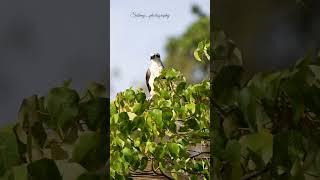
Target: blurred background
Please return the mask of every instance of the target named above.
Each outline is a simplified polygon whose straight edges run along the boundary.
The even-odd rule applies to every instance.
[[[156,0],[147,0],[127,1],[125,5],[123,1],[111,0],[110,19],[110,68],[111,78],[110,76],[111,99],[115,98],[116,94],[130,87],[139,88],[143,88],[146,93],[145,75],[150,62],[150,53],[159,52],[166,67],[173,67],[182,72],[187,78],[188,82],[197,82],[203,80],[207,75],[208,68],[202,64],[194,60],[193,52],[200,41],[210,38],[210,27],[209,23],[210,5],[210,0],[164,0],[160,1]],[[152,14],[167,14],[170,18],[160,18],[156,17],[148,18],[141,18],[142,14],[148,16]],[[141,16],[136,16],[133,14],[140,14]]]
[[[107,1],[103,0],[90,1],[84,0],[57,0],[53,1],[31,0],[27,1],[19,0],[1,0],[0,3],[0,110],[0,124],[2,125],[6,122],[12,122],[16,120],[18,111],[23,98],[33,95],[33,94],[44,95],[52,88],[59,85],[67,78],[72,78],[73,81],[71,86],[79,90],[83,89],[92,81],[103,82],[107,84],[109,64],[107,60],[106,49],[109,49],[106,38],[109,33],[109,29],[107,19],[107,10],[109,10]]]
[[[214,25],[221,28],[228,35],[230,39],[234,41],[242,53],[244,61],[245,69],[251,74],[261,71],[274,70],[292,65],[300,58],[305,56],[309,50],[315,55],[319,51],[320,43],[320,1],[316,0],[258,0],[214,0],[213,20]]]

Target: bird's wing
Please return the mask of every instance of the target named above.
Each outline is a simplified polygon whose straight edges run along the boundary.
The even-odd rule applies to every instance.
[[[165,68],[161,60],[160,62],[163,70],[163,68]],[[165,79],[165,77],[162,77],[162,79]]]
[[[160,62],[163,69],[164,67],[164,66],[161,60]]]
[[[150,93],[151,89],[151,88],[149,84],[149,81],[151,73],[149,67],[146,73],[146,81],[147,87]]]

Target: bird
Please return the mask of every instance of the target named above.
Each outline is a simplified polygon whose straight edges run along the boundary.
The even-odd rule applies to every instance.
[[[155,94],[154,89],[154,82],[155,78],[159,76],[164,67],[163,62],[162,64],[161,58],[159,53],[152,53],[150,57],[150,64],[146,73],[146,83],[148,90],[150,94],[150,99]]]

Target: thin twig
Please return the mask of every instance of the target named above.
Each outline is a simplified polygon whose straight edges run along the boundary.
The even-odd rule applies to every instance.
[[[161,169],[160,167],[159,169],[162,175],[169,179],[170,180],[174,180],[174,179],[164,173]]]
[[[266,172],[269,168],[270,167],[267,167],[262,170],[260,171],[255,171],[251,173],[245,175],[240,179],[243,180],[248,180],[254,177],[256,177]]]
[[[318,175],[312,174],[308,172],[304,172],[305,175],[306,173],[306,175],[318,178],[320,177],[320,175]]]
[[[201,152],[197,154],[190,157],[190,158],[194,158],[203,154],[210,154],[210,152]]]

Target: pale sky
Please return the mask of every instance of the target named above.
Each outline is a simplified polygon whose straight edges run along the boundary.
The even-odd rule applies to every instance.
[[[115,0],[111,0],[110,23],[110,60],[111,74],[110,78],[111,82],[110,86],[111,88],[110,94],[112,99],[115,97],[116,93],[131,87],[137,88],[145,84],[145,73],[148,67],[150,54],[154,52],[159,52],[164,60],[165,57],[165,44],[169,37],[181,35],[184,32],[185,28],[197,19],[191,12],[191,6],[195,4],[199,5],[204,12],[209,14],[210,10],[210,0],[136,0],[127,0],[125,5],[124,1]],[[164,18],[152,17],[148,18],[134,17],[133,13],[148,16],[151,14],[166,14],[170,16]],[[119,72],[119,76],[115,76],[117,70]]]

